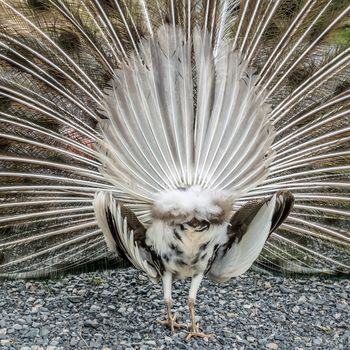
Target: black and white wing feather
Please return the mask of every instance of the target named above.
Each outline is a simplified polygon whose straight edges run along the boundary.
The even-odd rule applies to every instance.
[[[208,273],[209,278],[218,281],[225,281],[233,277],[239,276],[249,269],[261,252],[267,239],[272,232],[279,227],[288,215],[293,206],[294,198],[290,192],[282,191],[262,201],[249,202],[237,211],[230,220],[230,225],[227,233],[228,239],[223,246],[219,248]]]
[[[157,281],[159,274],[155,264],[157,264],[154,257],[144,244],[145,236],[145,229],[134,214],[115,200],[109,192],[102,192],[97,193],[93,204],[98,224],[102,231],[108,247],[111,251],[116,253],[125,259],[129,260],[136,268],[145,272],[153,281]]]

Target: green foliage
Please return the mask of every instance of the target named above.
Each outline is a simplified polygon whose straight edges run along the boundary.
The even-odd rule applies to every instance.
[[[97,285],[101,285],[106,283],[106,280],[98,276],[96,277],[95,277],[91,280],[92,284]]]
[[[349,46],[350,44],[350,20],[347,20],[348,23],[341,27],[336,30],[330,35],[328,40],[329,44],[334,44],[338,45]]]

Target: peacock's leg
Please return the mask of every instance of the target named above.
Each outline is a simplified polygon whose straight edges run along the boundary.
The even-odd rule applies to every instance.
[[[198,290],[201,282],[203,278],[203,274],[198,274],[200,275],[197,275],[192,278],[190,290],[189,294],[188,303],[190,313],[191,323],[190,328],[191,326],[191,330],[185,340],[189,340],[194,337],[207,338],[211,337],[213,335],[206,334],[200,331],[199,329],[199,325],[196,321],[195,312],[195,302]]]
[[[183,324],[180,324],[176,322],[176,317],[175,313],[174,316],[171,311],[172,303],[171,293],[172,279],[172,274],[167,272],[163,275],[162,279],[163,283],[164,299],[164,301],[166,308],[167,315],[167,319],[163,321],[158,321],[159,323],[169,327],[172,333],[174,332],[175,328],[187,328],[187,326]]]

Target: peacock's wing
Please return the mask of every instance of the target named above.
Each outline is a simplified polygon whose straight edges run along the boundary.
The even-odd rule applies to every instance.
[[[129,260],[136,268],[145,272],[153,281],[157,281],[160,275],[160,261],[157,256],[146,244],[146,230],[133,212],[113,199],[111,194],[107,192],[98,192],[93,203],[97,222],[103,233],[107,245],[111,251],[115,252],[125,259]]]
[[[227,232],[227,242],[218,248],[207,272],[210,279],[218,281],[225,281],[233,277],[238,276],[248,270],[260,254],[270,234],[281,225],[292,209],[294,201],[293,195],[289,192],[281,191],[269,198],[261,201],[252,201],[247,203],[243,206],[232,216]]]

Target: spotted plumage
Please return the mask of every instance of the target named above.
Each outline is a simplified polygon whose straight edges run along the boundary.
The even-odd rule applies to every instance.
[[[146,233],[147,245],[160,249],[164,249],[162,256],[163,263],[166,270],[174,274],[175,278],[180,279],[191,277],[199,273],[203,273],[207,269],[208,262],[214,251],[214,247],[218,244],[222,244],[226,241],[227,233],[226,225],[209,225],[200,221],[195,227],[187,223],[179,225],[175,225],[168,230],[173,234],[168,240],[168,246],[160,247],[161,246],[157,240],[164,238],[153,234],[152,229]]]

